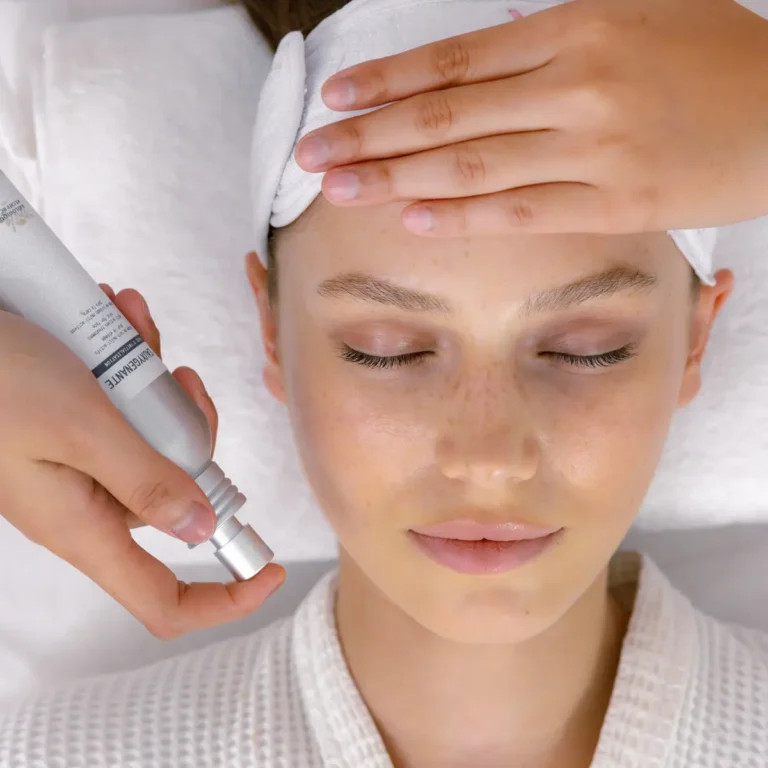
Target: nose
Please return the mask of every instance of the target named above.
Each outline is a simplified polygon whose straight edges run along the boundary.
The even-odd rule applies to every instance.
[[[540,451],[524,396],[511,375],[489,370],[482,375],[460,387],[443,420],[444,427],[438,440],[436,451],[438,464],[443,475],[450,479],[462,481],[479,489],[500,490],[512,483],[521,483],[534,477],[539,466]]]

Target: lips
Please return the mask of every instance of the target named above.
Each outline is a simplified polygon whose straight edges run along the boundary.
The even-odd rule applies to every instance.
[[[435,525],[415,527],[408,532],[412,542],[426,555],[435,562],[456,572],[467,574],[487,575],[503,573],[520,567],[535,560],[561,538],[564,529],[542,527],[520,522],[509,522],[486,524],[471,520],[456,520]]]
[[[499,542],[507,542],[529,540],[541,538],[557,532],[558,528],[537,526],[522,522],[504,522],[488,524],[469,519],[460,519],[428,526],[417,526],[411,529],[414,533],[435,538],[469,541],[479,541],[483,540]]]

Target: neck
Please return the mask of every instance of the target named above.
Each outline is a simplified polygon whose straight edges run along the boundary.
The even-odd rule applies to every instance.
[[[474,764],[492,768],[508,765],[568,768],[587,768],[591,763],[613,687],[627,616],[609,596],[605,572],[557,624],[538,637],[517,646],[475,646],[447,641],[429,632],[391,603],[344,555],[341,561],[337,614],[339,633],[350,670],[397,768],[452,768]]]

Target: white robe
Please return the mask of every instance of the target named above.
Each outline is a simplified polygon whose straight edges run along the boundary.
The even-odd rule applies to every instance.
[[[0,714],[0,767],[5,768],[376,768],[392,768],[385,747],[348,671],[337,635],[333,613],[336,579],[331,573],[318,583],[294,616],[248,637],[235,639],[133,672],[76,682]],[[633,612],[623,646],[616,682],[592,766],[596,768],[768,768],[768,634],[722,624],[698,612],[667,580],[650,559],[622,552],[612,561],[612,585],[636,585]]]

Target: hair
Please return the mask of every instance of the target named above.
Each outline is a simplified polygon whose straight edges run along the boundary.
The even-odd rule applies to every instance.
[[[347,4],[350,0],[242,0],[245,6],[256,25],[271,46],[275,50],[283,37],[291,31],[300,31],[305,35],[309,34],[318,24]]]

